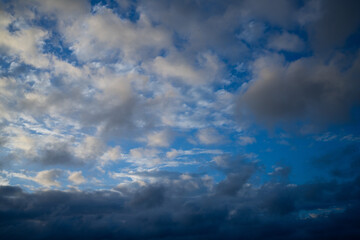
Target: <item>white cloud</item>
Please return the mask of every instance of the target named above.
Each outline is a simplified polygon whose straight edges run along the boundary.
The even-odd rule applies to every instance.
[[[172,149],[172,150],[166,153],[166,157],[171,159],[175,158],[179,155],[179,151],[175,149]]]
[[[139,20],[135,24],[125,19],[121,19],[109,9],[100,7],[95,14],[88,14],[85,18],[80,18],[71,25],[64,28],[64,34],[67,40],[72,43],[72,48],[79,59],[85,61],[95,59],[107,59],[119,55],[123,56],[126,60],[131,62],[136,59],[145,58],[147,53],[151,56],[170,44],[170,35],[163,29],[159,27],[154,27],[144,15],[141,15]]]
[[[116,146],[116,147],[109,148],[101,157],[101,165],[105,165],[110,162],[114,162],[121,158],[121,150],[120,146]]]
[[[25,28],[11,34],[7,29],[8,24],[13,20],[12,17],[2,12],[1,11],[0,22],[0,47],[2,47],[6,50],[12,55],[18,55],[22,61],[28,64],[38,68],[44,68],[49,65],[49,61],[48,56],[42,53],[42,48],[43,42],[48,36],[47,32],[39,28],[34,27],[32,28]]]
[[[166,130],[161,131],[152,133],[147,136],[147,143],[149,146],[156,147],[168,147],[171,143],[171,139],[172,137],[170,132]]]
[[[221,150],[217,149],[207,149],[193,148],[195,149],[186,150],[176,149],[172,149],[166,153],[166,157],[171,159],[175,158],[179,156],[184,156],[199,155],[203,154],[214,155],[222,154],[225,153]]]
[[[9,179],[8,179],[4,177],[0,176],[0,186],[4,186],[9,185]]]
[[[55,169],[51,170],[45,170],[40,172],[33,178],[30,179],[44,186],[49,187],[54,186],[59,187],[61,186],[60,182],[56,181],[56,179],[58,179],[62,173],[62,171]]]
[[[161,164],[161,160],[159,157],[159,151],[155,149],[139,148],[134,148],[130,150],[130,158],[127,160],[134,163],[137,165],[143,166],[152,167],[156,165]]]
[[[224,138],[216,129],[212,128],[206,128],[198,131],[197,136],[198,140],[203,144],[207,144],[207,145],[220,143],[225,140],[224,139]]]
[[[68,180],[72,182],[73,184],[78,185],[82,184],[86,182],[86,179],[83,177],[82,172],[83,171],[75,171],[77,172],[73,172],[69,174]]]
[[[101,156],[104,151],[104,147],[105,147],[104,143],[99,138],[91,136],[86,136],[83,140],[75,149],[75,153],[77,157],[84,159],[94,159]]]
[[[155,73],[167,82],[170,79],[178,79],[187,84],[192,85],[200,85],[213,82],[220,79],[218,78],[223,66],[219,60],[216,55],[205,52],[197,55],[196,61],[192,62],[191,60],[184,58],[184,56],[176,52],[172,52],[169,56],[163,57],[160,56],[155,58],[151,65],[145,66],[148,70]],[[195,68],[195,64],[197,65]]]

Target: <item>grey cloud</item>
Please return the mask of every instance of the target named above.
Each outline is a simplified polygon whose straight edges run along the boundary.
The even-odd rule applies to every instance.
[[[360,17],[357,10],[360,8],[360,2],[355,0],[342,1],[334,0],[328,1],[320,1],[320,8],[318,9],[318,13],[319,17],[315,20],[309,23],[307,27],[310,39],[315,50],[321,53],[327,53],[335,48],[342,47],[349,36],[359,29],[360,25]],[[309,5],[311,2],[309,0]]]
[[[252,174],[251,170],[249,171],[245,171],[242,173],[229,173],[226,177],[226,179],[220,182],[217,186],[217,190],[219,194],[222,194],[232,196],[236,195],[239,190],[240,190],[247,181],[251,175]]]
[[[249,85],[246,91],[242,94],[238,100],[238,110],[239,115],[253,115],[260,122],[272,125],[279,123],[289,123],[301,120],[319,126],[344,121],[349,119],[350,109],[360,103],[359,83],[358,74],[360,70],[359,64],[360,58],[353,62],[350,68],[344,72],[340,70],[336,62],[324,63],[321,59],[311,58],[306,58],[300,59],[287,65],[283,65],[282,60],[279,60],[279,56],[271,56],[258,59],[254,65],[254,73],[255,78]]]
[[[181,44],[182,54],[191,60],[195,58],[198,52],[208,51],[208,47],[215,50],[220,56],[225,57],[234,61],[241,54],[245,54],[248,48],[235,37],[234,33],[240,25],[242,16],[241,5],[241,1],[205,1],[187,1],[183,2],[163,1],[144,1],[139,5],[138,9],[146,14],[154,21],[161,24],[174,31],[174,42],[176,47],[177,42],[184,42]]]
[[[4,136],[0,136],[0,148],[1,148],[6,144],[7,140],[8,139]]]
[[[53,144],[49,145],[39,153],[40,156],[35,158],[33,162],[39,163],[43,165],[71,165],[78,164],[81,162],[77,162],[67,144],[63,143],[59,143],[57,144]]]

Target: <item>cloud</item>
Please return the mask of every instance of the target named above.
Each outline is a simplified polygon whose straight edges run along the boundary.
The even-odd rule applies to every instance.
[[[285,32],[280,35],[275,35],[269,39],[268,46],[270,48],[279,51],[283,50],[293,52],[299,52],[303,50],[304,50],[305,46],[304,42],[296,35]]]
[[[250,162],[246,161],[246,156],[239,156],[235,157],[227,155],[221,155],[213,158],[213,161],[216,163],[219,170],[225,173],[226,177],[221,181],[217,184],[216,189],[217,194],[231,196],[235,196],[244,185],[249,181],[250,177],[254,174],[258,167],[255,163]]]
[[[312,6],[312,8],[308,7],[308,11],[304,13],[314,12],[321,17],[314,18],[306,25],[311,43],[316,51],[322,54],[327,54],[337,48],[342,47],[347,39],[356,31],[357,31],[360,25],[360,18],[356,11],[359,6],[359,2],[354,0],[348,1],[340,4],[335,0],[331,0],[329,1],[321,1],[317,4],[318,1],[310,1],[306,4]]]
[[[268,21],[274,25],[283,26],[291,25],[294,21],[294,13],[296,12],[296,8],[295,3],[284,0],[276,0],[274,5],[265,0],[259,0],[256,2],[249,0],[243,2],[242,7],[248,10],[252,17],[254,17]]]
[[[156,57],[153,62],[149,67],[149,68],[159,76],[165,79],[178,79],[189,85],[199,85],[209,83],[216,81],[221,72],[222,64],[218,59],[216,55],[208,53],[203,53],[198,55],[194,62],[189,62],[189,59],[184,59],[181,54],[171,54],[165,57]]]
[[[56,180],[61,176],[62,172],[62,171],[57,169],[53,169],[51,170],[44,170],[37,173],[35,177],[31,177],[23,175],[18,175],[16,176],[22,178],[26,179],[31,180],[43,186],[48,187],[53,187],[51,186],[60,187],[61,185],[61,183]]]
[[[23,61],[27,64],[32,65],[39,68],[44,68],[48,67],[49,63],[49,57],[42,53],[42,49],[41,48],[44,43],[44,41],[48,36],[47,32],[39,28],[34,28],[22,29],[16,32],[11,33],[6,29],[8,24],[12,22],[13,19],[8,15],[2,12],[1,17],[0,34],[1,38],[0,41],[0,45],[1,51],[14,56],[17,56]]]
[[[281,166],[277,166],[279,167],[274,167],[274,170],[272,172],[268,173],[270,176],[276,176],[283,177],[287,178],[289,175],[291,171],[291,168],[286,166],[285,167]]]
[[[56,181],[56,179],[61,175],[61,171],[59,170],[53,169],[55,170],[45,170],[38,173],[37,174],[34,178],[30,179],[46,187],[49,187],[54,186],[59,187],[61,186],[60,182]]]
[[[56,144],[52,144],[47,146],[40,154],[41,155],[36,157],[35,156],[34,161],[43,165],[70,165],[80,163],[79,161],[77,162],[72,153],[68,145],[64,143],[58,143]]]
[[[360,168],[360,150],[358,145],[354,144],[350,144],[343,147],[336,148],[320,156],[313,158],[312,162],[315,167],[320,168],[325,171],[326,170],[331,176],[339,178],[354,178],[357,174]]]
[[[164,201],[165,196],[165,192],[163,191],[167,190],[161,186],[149,186],[144,189],[142,189],[135,193],[134,197],[130,203],[131,205],[139,207],[152,208],[162,205]]]
[[[254,63],[254,80],[250,83],[245,91],[238,100],[238,111],[242,114],[252,114],[260,122],[272,125],[280,122],[284,123],[298,121],[309,122],[317,126],[340,122],[349,119],[350,108],[359,104],[358,82],[355,76],[359,69],[359,57],[355,60],[347,71],[341,71],[335,63],[331,62],[327,64],[323,63],[320,59],[312,58],[303,58],[288,64],[284,63],[281,56],[277,55],[272,55],[258,58]]]
[[[166,153],[166,157],[171,159],[173,158],[187,156],[198,155],[207,154],[212,155],[216,155],[223,154],[223,151],[219,149],[207,149],[193,148],[195,149],[186,150],[176,149],[172,149]]]
[[[141,58],[146,58],[146,55],[151,56],[157,55],[160,50],[170,44],[169,34],[165,30],[160,27],[154,27],[145,15],[141,15],[136,24],[128,20],[119,18],[113,11],[105,7],[100,7],[92,14],[88,14],[81,18],[76,19],[71,26],[64,26],[63,32],[66,39],[72,44],[72,48],[79,60],[86,61],[99,59],[104,60],[121,57],[135,61]]]
[[[10,184],[9,179],[5,178],[1,176],[0,177],[0,186],[6,186],[10,185],[9,182]]]
[[[263,239],[264,237],[302,239],[335,239],[339,236],[344,236],[348,238],[357,238],[360,234],[356,229],[357,218],[360,208],[355,189],[349,187],[353,182],[345,182],[341,184],[330,182],[317,182],[296,186],[290,186],[282,184],[266,184],[259,188],[246,187],[239,192],[238,196],[210,195],[198,196],[196,191],[182,188],[183,182],[179,181],[168,185],[156,185],[144,186],[133,190],[124,186],[110,191],[40,191],[26,194],[20,187],[0,186],[0,199],[2,203],[1,214],[2,225],[0,231],[9,239],[35,236],[43,238],[55,237],[59,238],[101,238],[106,235],[108,239],[128,238],[137,239],[151,238],[204,239],[236,239],[240,238]],[[139,229],[138,225],[146,223],[146,227]],[[334,207],[343,210],[334,211]]]
[[[168,147],[171,143],[171,139],[172,137],[170,132],[166,130],[161,131],[152,133],[147,136],[147,144],[152,147]]]
[[[253,137],[245,136],[241,136],[240,138],[239,136],[239,141],[238,141],[240,145],[244,146],[249,145],[255,143],[256,143],[256,139]]]
[[[75,171],[77,172],[73,172],[69,174],[68,180],[72,182],[73,184],[78,185],[82,184],[86,182],[86,179],[83,177],[82,172],[83,171]]]
[[[121,151],[120,146],[116,146],[116,147],[111,148],[106,151],[101,157],[101,165],[104,165],[110,162],[114,162],[120,159],[121,157]]]
[[[77,157],[84,159],[96,159],[96,158],[101,156],[104,151],[104,147],[105,147],[101,140],[95,137],[91,136],[86,136],[83,140],[75,149],[75,153]]]
[[[358,220],[360,209],[359,153],[357,132],[359,97],[360,58],[357,45],[359,24],[358,3],[350,0],[346,2],[317,0],[295,1],[203,0],[169,1],[165,0],[69,1],[14,0],[3,2],[0,14],[0,168],[0,235],[7,239],[239,239],[359,239]],[[285,155],[289,157],[288,165],[276,165],[272,160]],[[291,136],[287,131],[294,128],[302,134],[320,131],[310,136]],[[302,146],[301,150],[277,145],[290,143]],[[262,125],[275,130],[267,135],[262,129]],[[339,148],[326,152],[337,144]],[[311,168],[304,177],[302,171]]]
[[[134,148],[130,150],[130,156],[131,158],[127,161],[133,162],[141,166],[141,165],[151,167],[157,165],[161,163],[161,159],[159,157],[159,152],[157,149],[147,148]]]
[[[207,128],[203,129],[200,129],[197,134],[197,137],[200,142],[200,143],[208,145],[213,144],[218,144],[225,140],[224,139],[224,138],[216,129],[212,128]]]

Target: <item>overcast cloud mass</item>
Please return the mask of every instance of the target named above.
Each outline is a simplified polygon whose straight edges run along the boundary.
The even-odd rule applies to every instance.
[[[196,0],[177,1],[155,0],[0,0],[0,237],[6,239],[230,239],[360,239],[360,2],[356,0],[240,0],[236,1]]]

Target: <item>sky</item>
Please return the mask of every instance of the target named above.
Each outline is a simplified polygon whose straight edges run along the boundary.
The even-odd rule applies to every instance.
[[[180,240],[207,239],[360,239],[360,2],[356,0],[217,0],[191,0],[177,1],[155,0],[0,0],[0,234],[7,239],[172,239]]]

